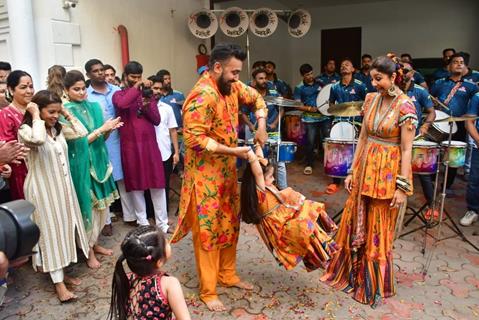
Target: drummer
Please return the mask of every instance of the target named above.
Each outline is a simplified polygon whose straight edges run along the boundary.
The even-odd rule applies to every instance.
[[[282,97],[290,99],[292,95],[292,91],[291,88],[288,83],[278,77],[275,71],[276,71],[276,64],[272,61],[266,61],[265,64],[265,68],[264,68],[267,73],[267,80],[273,83],[276,88],[276,90]]]
[[[331,88],[329,102],[333,104],[337,104],[355,101],[364,101],[367,91],[367,87],[360,80],[354,79],[353,74],[354,76],[355,69],[351,60],[347,58],[342,60],[340,67],[341,78],[339,82],[334,83]],[[335,117],[333,121],[334,122],[348,121],[360,125],[362,120],[360,116],[356,117]],[[341,178],[333,178],[333,184],[330,184],[327,188],[326,193],[331,194],[337,191],[341,182]],[[357,137],[351,137],[351,139],[355,138]]]
[[[376,90],[374,86],[372,84],[372,79],[370,75],[370,70],[372,63],[372,57],[371,55],[366,53],[362,55],[361,60],[361,69],[357,72],[354,74],[354,78],[360,80],[365,85],[367,86],[368,92],[375,92]]]
[[[303,79],[301,83],[295,87],[293,96],[295,100],[302,102],[304,106],[297,107],[298,110],[303,111],[302,118],[302,122],[305,124],[307,140],[305,148],[306,158],[306,165],[303,171],[304,175],[311,175],[314,159],[314,150],[317,144],[323,142],[324,138],[328,138],[331,127],[331,118],[320,113],[317,108],[317,98],[319,90],[323,87],[323,83],[320,81],[314,78],[313,69],[310,64],[302,64],[299,70]]]
[[[449,59],[448,69],[450,73],[448,77],[437,80],[431,87],[431,94],[436,97],[440,101],[447,106],[447,109],[442,107],[439,109],[452,116],[463,116],[466,112],[469,101],[475,93],[479,91],[478,86],[472,83],[463,81],[462,77],[465,66],[463,55],[456,53]],[[456,122],[457,128],[457,132],[452,135],[452,140],[466,142],[466,132],[464,122]],[[457,168],[449,168],[447,181],[446,184],[446,194],[450,196],[454,194],[451,188],[457,173]]]
[[[333,59],[329,59],[324,67],[324,72],[318,76],[317,77],[316,79],[320,81],[325,85],[338,82],[340,80],[340,76],[336,71],[336,61]]]
[[[409,96],[416,107],[416,111],[418,122],[416,135],[420,135],[421,137],[425,137],[431,125],[434,121],[436,117],[434,109],[434,105],[426,88],[415,83],[414,82],[414,77],[415,73],[410,63],[402,62],[403,80],[400,85],[401,90]],[[432,213],[432,207],[434,195],[434,189],[431,175],[418,175],[427,204],[428,208],[425,215],[428,220]],[[426,115],[423,122],[423,113],[426,112]],[[437,217],[437,212],[434,212],[434,216]]]
[[[280,112],[282,117],[284,113],[284,110],[279,108],[276,104],[266,103],[268,110],[267,123],[268,141],[273,144],[278,142],[280,137],[279,126]],[[261,68],[253,70],[252,77],[252,82],[256,84],[253,86],[263,97],[267,96],[280,97],[280,94],[274,89],[269,88],[266,70]],[[256,131],[257,121],[255,114],[246,107],[242,107],[241,115],[242,119],[245,124],[245,140],[247,141],[253,138],[253,133]],[[277,187],[281,190],[287,188],[287,177],[286,166],[284,162],[278,162],[277,167]],[[270,152],[272,152],[274,148],[270,148]]]

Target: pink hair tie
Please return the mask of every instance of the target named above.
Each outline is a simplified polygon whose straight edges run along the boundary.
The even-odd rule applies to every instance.
[[[153,256],[149,255],[148,256],[147,255],[145,259],[149,261],[153,260],[152,259],[152,257]]]

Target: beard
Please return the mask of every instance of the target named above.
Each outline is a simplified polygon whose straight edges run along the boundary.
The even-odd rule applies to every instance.
[[[219,77],[218,82],[218,88],[220,92],[223,96],[227,96],[231,94],[232,83],[235,81],[228,81],[224,79],[223,74]]]
[[[170,91],[171,89],[171,83],[167,83],[169,84],[162,84],[162,89],[164,89],[166,91]]]
[[[266,82],[262,84],[256,83],[256,88],[260,90],[263,90],[267,89],[267,84]]]

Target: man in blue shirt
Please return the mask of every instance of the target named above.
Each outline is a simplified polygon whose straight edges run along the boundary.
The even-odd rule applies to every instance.
[[[424,77],[421,73],[415,70],[414,71],[413,80],[415,84],[419,85],[427,89],[428,87]],[[408,53],[405,53],[401,54],[401,62],[404,63],[408,63],[410,68],[412,68],[413,62],[412,56]]]
[[[479,219],[479,149],[478,151],[479,143],[479,122],[476,120],[466,120],[465,126],[470,136],[474,140],[471,158],[471,168],[466,193],[466,197],[467,211],[464,216],[460,220],[460,224],[464,226],[469,226]],[[479,93],[476,93],[470,101],[468,108],[467,115],[474,116],[479,116]]]
[[[275,104],[267,103],[268,113],[266,122],[268,135],[270,141],[273,140],[278,141],[280,133],[278,132],[280,108]],[[279,97],[280,95],[277,91],[268,87],[267,72],[263,69],[255,69],[252,74],[253,79],[255,84],[254,88],[263,96],[268,96]],[[255,114],[247,106],[241,106],[241,116],[243,121],[249,129],[246,134],[245,138],[247,140],[253,137],[253,132],[256,131],[257,120]],[[287,179],[286,166],[284,162],[278,162],[277,167],[277,185],[280,190],[287,188]],[[281,116],[285,113],[281,110]]]
[[[469,82],[479,85],[479,72],[470,68],[469,67],[470,54],[466,52],[460,52],[464,59],[465,67],[463,73],[463,80]]]
[[[317,80],[321,81],[324,85],[331,84],[329,83],[334,83],[340,80],[340,76],[336,71],[336,67],[335,60],[333,59],[329,59],[327,63],[324,67],[324,71],[321,75],[317,77]]]
[[[178,127],[180,133],[183,126],[182,119],[182,111],[181,111],[183,103],[185,100],[184,94],[180,91],[174,90],[172,88],[171,73],[167,70],[163,69],[158,71],[156,75],[162,82],[161,96],[159,100],[162,102],[166,103],[171,106],[174,112],[176,121],[177,121]]]
[[[431,125],[435,119],[435,114],[434,105],[427,89],[414,83],[413,79],[414,75],[414,71],[411,64],[403,62],[403,81],[400,86],[403,91],[410,97],[416,108],[416,112],[418,120],[417,131],[416,133],[422,136],[426,135]],[[432,207],[434,196],[434,190],[431,175],[418,175],[428,207],[426,214],[427,219],[432,213]],[[423,123],[423,113],[426,112],[427,114]]]
[[[456,53],[455,49],[451,48],[447,48],[442,51],[443,58],[442,56],[443,63],[443,67],[439,68],[435,70],[432,76],[433,81],[443,78],[447,78],[449,76],[449,72],[448,67],[450,58]]]
[[[102,108],[104,119],[116,118],[116,113],[112,101],[112,97],[115,92],[121,89],[105,81],[104,67],[103,63],[97,59],[92,59],[86,62],[85,67],[86,74],[90,81],[90,86],[87,88],[88,100],[92,102],[98,102]],[[132,222],[136,220],[136,217],[130,197],[125,188],[123,180],[123,174],[120,147],[120,141],[119,130],[113,130],[106,141],[109,158],[113,168],[112,175],[117,184],[120,195],[124,222]],[[102,232],[103,235],[112,235],[112,229],[110,216],[108,213],[106,223]]]
[[[363,54],[361,58],[361,70],[360,70],[354,74],[354,78],[361,81],[366,87],[368,92],[376,92],[376,88],[372,85],[372,79],[370,75],[370,71],[372,63],[372,56],[368,54]]]
[[[292,94],[292,91],[290,86],[285,81],[278,78],[276,73],[275,72],[276,64],[272,61],[267,61],[265,65],[265,70],[267,74],[267,80],[273,83],[276,90],[281,96],[287,98],[291,98]],[[270,88],[273,89],[275,88]]]
[[[314,78],[312,65],[307,64],[300,65],[300,73],[304,80],[298,85],[295,88],[293,96],[295,100],[302,102],[304,106],[296,108],[303,112],[302,117],[302,121],[305,125],[307,140],[305,148],[306,156],[306,166],[304,169],[303,173],[311,176],[314,159],[314,149],[318,143],[322,143],[325,138],[329,137],[332,122],[331,118],[323,115],[318,111],[316,101],[319,90],[323,87],[322,83]]]
[[[463,81],[462,76],[465,66],[463,57],[459,54],[455,54],[451,57],[448,68],[450,73],[449,77],[437,80],[431,88],[431,94],[446,105],[449,109],[441,108],[441,110],[452,116],[462,116],[467,112],[467,108],[469,101],[475,93],[479,91],[479,88],[473,83]],[[464,122],[457,122],[457,132],[452,136],[452,140],[454,140],[466,142],[466,131],[464,126]],[[452,186],[457,172],[457,168],[449,168],[448,178],[446,184],[448,189]],[[452,193],[449,189],[447,193]]]
[[[341,63],[340,67],[341,79],[332,85],[330,93],[329,102],[332,104],[336,104],[355,101],[364,101],[367,91],[366,86],[359,80],[352,78],[355,70],[352,61],[349,59],[344,59]],[[336,193],[341,182],[341,178],[333,178],[333,185],[329,185],[326,192],[329,194]],[[361,123],[361,117],[335,117],[334,122],[347,121],[353,121]]]

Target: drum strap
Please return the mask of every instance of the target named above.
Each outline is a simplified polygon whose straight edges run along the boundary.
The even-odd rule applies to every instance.
[[[447,106],[452,99],[461,85],[462,85],[462,82],[458,81],[455,85],[451,90],[446,98],[443,103]]]

